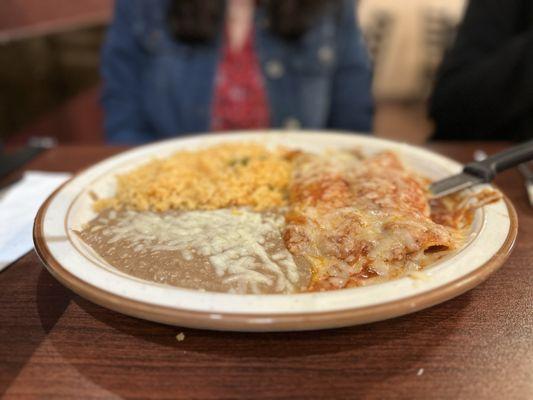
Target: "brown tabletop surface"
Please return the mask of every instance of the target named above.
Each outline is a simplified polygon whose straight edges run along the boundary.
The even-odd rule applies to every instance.
[[[515,169],[499,175],[496,182],[510,198],[517,209],[520,227],[514,251],[504,266],[478,287],[454,299],[411,315],[367,325],[333,330],[287,333],[240,333],[204,331],[168,326],[136,319],[105,309],[81,298],[59,284],[41,265],[33,250],[0,274],[0,397],[11,398],[179,398],[187,399],[242,398],[465,399],[533,399],[533,209],[529,206],[521,177]],[[76,171],[115,153],[118,149],[99,147],[59,147],[43,154],[27,168],[55,171]],[[504,143],[437,143],[428,147],[463,162],[470,160],[475,149],[482,148],[490,154],[504,148]],[[185,333],[185,340],[178,342],[175,335]]]

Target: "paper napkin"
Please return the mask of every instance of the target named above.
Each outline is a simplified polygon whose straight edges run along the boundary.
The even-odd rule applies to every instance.
[[[0,193],[0,271],[28,252],[33,248],[32,231],[34,218],[40,206],[57,187],[68,179],[71,175],[67,173],[55,173],[35,171],[27,171],[20,181]]]

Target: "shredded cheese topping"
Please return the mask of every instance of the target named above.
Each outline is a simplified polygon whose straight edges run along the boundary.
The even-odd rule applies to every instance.
[[[167,214],[127,211],[116,219],[117,223],[104,228],[102,232],[109,245],[125,240],[131,244],[134,251],[140,252],[147,248],[153,251],[178,251],[184,260],[191,260],[198,255],[208,258],[211,265],[224,284],[231,284],[232,291],[240,293],[260,293],[265,286],[272,287],[277,293],[289,293],[295,290],[294,284],[299,280],[298,270],[289,251],[285,247],[277,248],[269,248],[269,240],[275,236],[281,242],[280,229],[283,225],[283,217],[272,214],[261,214],[246,210],[233,210],[223,209],[212,211],[194,211],[177,214]],[[110,219],[116,216],[110,213]]]

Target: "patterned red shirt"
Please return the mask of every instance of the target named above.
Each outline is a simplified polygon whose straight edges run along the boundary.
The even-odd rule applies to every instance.
[[[254,29],[250,29],[244,44],[240,50],[234,51],[230,48],[227,31],[225,31],[224,42],[215,82],[212,114],[211,129],[217,131],[244,129],[265,128],[270,125],[269,109],[266,91],[264,86],[263,77],[254,44]]]

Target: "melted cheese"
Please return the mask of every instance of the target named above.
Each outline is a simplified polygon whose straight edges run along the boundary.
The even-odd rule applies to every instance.
[[[421,269],[426,263],[424,251],[434,247],[444,250],[453,247],[455,242],[451,230],[432,221],[424,181],[404,168],[393,153],[382,153],[364,160],[348,153],[326,157],[314,156],[302,156],[294,168],[295,174],[291,189],[291,209],[287,217],[287,226],[284,237],[287,246],[293,255],[306,258],[312,266],[314,280],[310,289],[328,289],[359,285],[362,278],[377,276],[389,279],[409,271]]]
[[[262,285],[273,286],[276,292],[287,293],[294,291],[294,286],[299,278],[298,270],[289,251],[284,247],[276,249],[268,248],[270,239],[280,239],[280,230],[283,225],[283,218],[273,214],[262,214],[244,210],[234,210],[223,209],[214,211],[194,211],[177,214],[161,214],[150,212],[126,211],[112,224],[105,228],[103,232],[109,244],[125,241],[133,244],[134,251],[140,252],[148,248],[152,251],[179,251],[184,260],[192,260],[196,254],[207,257],[217,276],[221,278],[223,283],[231,285],[231,291],[241,293],[260,293]],[[109,214],[108,218],[113,219],[116,215]]]

